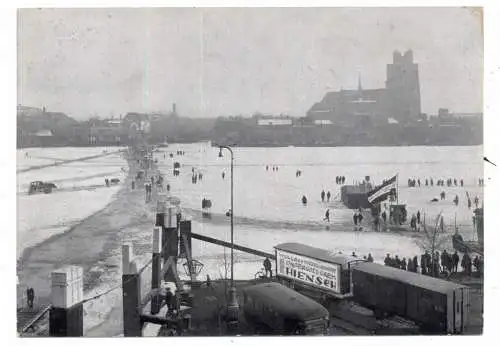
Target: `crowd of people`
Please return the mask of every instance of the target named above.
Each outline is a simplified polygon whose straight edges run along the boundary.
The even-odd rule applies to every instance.
[[[420,256],[420,262],[417,256],[405,258],[399,258],[398,254],[393,257],[389,254],[387,254],[384,260],[384,264],[387,266],[425,275],[437,277],[443,274],[448,275],[458,272],[459,263],[466,275],[472,275],[473,267],[478,274],[482,274],[484,265],[483,257],[479,255],[475,255],[473,261],[468,253],[465,253],[460,261],[460,257],[456,250],[452,255],[445,250],[440,254],[438,250],[432,255],[427,251]]]

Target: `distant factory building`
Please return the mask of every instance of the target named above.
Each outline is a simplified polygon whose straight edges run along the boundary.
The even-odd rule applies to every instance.
[[[331,125],[334,123],[330,120],[326,119],[316,119],[315,121],[314,119],[314,124],[317,125]]]
[[[120,127],[100,126],[94,126],[89,129],[89,144],[94,145],[118,145],[120,144],[123,133],[122,129]]]
[[[360,76],[357,90],[342,90],[335,92],[328,92],[320,102],[314,104],[307,113],[307,118],[315,124],[318,120],[329,120],[336,124],[354,124],[367,121],[387,123],[387,119],[391,118],[401,122],[405,122],[420,116],[421,110],[420,92],[418,70],[418,65],[413,62],[413,54],[410,50],[402,54],[396,50],[393,54],[393,63],[387,65],[387,76],[385,88],[377,89],[363,89]]]
[[[258,119],[258,125],[263,126],[275,126],[292,125],[292,119],[269,118],[268,118],[264,119]]]
[[[34,133],[33,135],[39,137],[49,137],[53,136],[53,131],[51,130],[43,129]]]

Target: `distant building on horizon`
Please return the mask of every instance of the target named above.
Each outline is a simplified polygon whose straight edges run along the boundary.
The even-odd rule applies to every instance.
[[[421,105],[418,66],[413,60],[413,52],[409,50],[402,54],[398,51],[393,52],[393,62],[387,65],[385,88],[375,89],[363,89],[360,76],[357,90],[343,90],[327,93],[320,102],[314,104],[307,113],[307,117],[311,122],[318,123],[318,121],[330,121],[334,124],[354,124],[370,122],[386,122],[390,118],[402,123],[410,121],[419,117],[421,113]]]

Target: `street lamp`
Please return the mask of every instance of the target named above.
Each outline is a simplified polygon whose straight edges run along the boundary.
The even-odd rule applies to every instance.
[[[227,146],[220,146],[219,157],[223,157],[222,150],[226,149],[230,152],[231,156],[231,196],[230,219],[231,241],[231,274],[230,301],[228,305],[228,315],[230,323],[237,323],[238,319],[238,313],[239,307],[237,299],[236,290],[234,286],[234,226],[234,221],[233,217],[234,213],[234,178],[233,174],[234,168],[234,156],[233,152],[231,148]]]

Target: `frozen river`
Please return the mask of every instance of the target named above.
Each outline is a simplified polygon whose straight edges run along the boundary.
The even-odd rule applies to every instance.
[[[330,250],[361,255],[371,254],[380,263],[387,252],[402,257],[418,255],[422,250],[419,239],[410,235],[372,232],[366,224],[363,232],[352,232],[352,213],[339,202],[340,185],[335,184],[335,176],[345,176],[348,184],[368,176],[376,183],[399,173],[399,201],[406,204],[410,215],[418,210],[430,221],[440,212],[448,225],[456,223],[471,237],[472,211],[467,208],[466,192],[482,201],[483,192],[476,180],[483,175],[482,147],[287,148],[234,148],[234,187],[235,243],[269,252],[279,243],[295,241]],[[51,266],[81,263],[88,271],[85,297],[92,296],[120,283],[121,272],[120,247],[125,240],[138,245],[135,252],[142,264],[151,258],[151,237],[154,215],[147,212],[140,191],[117,193],[130,188],[126,185],[109,188],[95,188],[96,184],[103,184],[105,177],[126,177],[126,164],[120,154],[100,158],[18,173],[18,258],[25,248],[34,249],[29,258],[31,273],[36,273],[38,256],[51,259]],[[193,219],[193,231],[224,240],[230,240],[229,218],[224,215],[230,207],[230,158],[228,150],[221,159],[218,149],[202,143],[169,146],[155,153],[159,168],[171,186],[171,194],[180,198],[184,214]],[[85,305],[85,335],[108,336],[121,334],[121,292],[117,290]],[[88,234],[70,234],[59,239],[55,238],[86,217],[101,210],[117,198],[135,198],[137,202],[125,201],[110,211],[134,207],[136,223],[117,226],[118,231],[97,231],[87,227]],[[18,151],[18,169],[97,154],[105,148],[31,149],[28,159],[23,151]],[[204,265],[200,277],[208,275],[215,279],[226,276],[224,263],[228,263],[229,250],[193,239],[193,256]],[[262,266],[262,258],[235,251],[235,279],[251,278]],[[34,180],[54,181],[62,191],[49,195],[27,196],[25,192],[29,183]],[[424,180],[431,177],[435,180],[451,178],[464,179],[465,187],[425,187]],[[212,201],[212,219],[200,218],[201,201],[205,197]],[[419,188],[407,188],[407,178],[420,178],[423,186]],[[321,202],[320,194],[323,189],[332,193],[331,203]],[[447,195],[447,200],[430,203],[443,189]],[[181,163],[180,176],[173,176],[173,162]],[[192,170],[203,175],[203,179],[192,184]],[[322,221],[327,207],[331,210],[331,222]],[[299,202],[302,195],[307,195],[309,202],[305,207]],[[460,201],[458,208],[451,201],[456,194]],[[175,155],[178,149],[186,153],[180,156]],[[296,177],[296,170],[302,170],[302,176]],[[39,267],[48,271],[44,261]],[[142,276],[150,278],[147,270]],[[183,272],[182,262],[178,271]]]
[[[345,208],[339,200],[340,186],[335,183],[335,176],[346,176],[346,183],[361,181],[369,175],[372,182],[378,183],[397,174],[399,178],[399,202],[406,204],[410,216],[418,210],[426,217],[427,222],[434,224],[436,216],[441,212],[448,227],[458,225],[466,238],[472,238],[472,211],[468,209],[466,193],[482,201],[483,191],[478,185],[478,178],[483,175],[482,147],[404,147],[302,148],[289,147],[285,148],[234,148],[234,187],[235,243],[271,252],[275,244],[292,241],[300,242],[334,251],[355,252],[359,255],[372,254],[376,261],[381,262],[387,253],[407,257],[422,254],[420,238],[399,234],[375,233],[365,224],[365,232],[351,232],[353,211]],[[205,144],[173,145],[154,154],[162,171],[170,182],[172,194],[181,198],[183,207],[188,214],[201,211],[201,200],[208,197],[213,203],[211,212],[215,219],[220,220],[230,208],[230,156],[228,150],[223,150],[223,157],[219,157],[219,149]],[[224,255],[223,248],[194,241],[194,252],[206,265],[203,272],[219,277]],[[193,231],[229,240],[229,217],[225,217],[225,225],[205,219],[195,218]],[[262,267],[260,259],[250,255],[238,253],[235,276],[245,277],[252,276]],[[464,187],[438,187],[435,183],[438,179],[464,179]],[[409,188],[406,182],[410,179],[421,179],[421,188]],[[441,191],[446,191],[447,199],[434,204],[429,201],[438,196]],[[330,203],[321,201],[320,193],[331,191],[332,199]],[[180,176],[173,176],[173,162],[181,163]],[[192,183],[192,171],[203,174],[203,180]],[[330,210],[330,222],[323,221],[326,208]],[[309,203],[304,207],[300,201],[302,195],[307,196]],[[425,186],[425,179],[434,179],[434,186]],[[456,194],[459,198],[459,205],[455,206],[452,201]],[[449,238],[442,246],[451,249],[451,243]],[[177,150],[185,151],[184,155],[176,155]],[[301,177],[296,177],[296,170],[302,171]],[[273,165],[279,168],[273,171]]]
[[[335,176],[346,176],[346,184],[364,180],[364,176],[370,176],[372,182],[378,183],[398,173],[399,179],[399,203],[406,203],[410,216],[418,210],[432,219],[441,211],[447,223],[454,223],[456,218],[458,225],[472,225],[472,213],[467,207],[467,192],[473,199],[476,195],[482,201],[482,190],[478,185],[478,179],[482,174],[482,147],[416,147],[352,148],[234,148],[234,216],[248,218],[257,225],[262,223],[267,226],[271,223],[279,228],[279,223],[296,224],[298,228],[321,224],[327,207],[331,210],[331,226],[338,224],[352,224],[352,212],[340,203],[340,186],[335,183]],[[161,170],[172,184],[172,194],[180,197],[184,207],[201,210],[201,198],[209,198],[213,204],[211,212],[222,215],[230,208],[229,152],[223,151],[224,157],[218,158],[218,149],[198,144],[181,146],[186,155],[170,157],[162,152],[156,154]],[[451,187],[425,186],[425,178],[434,180],[451,178],[464,179],[464,187]],[[420,178],[422,184],[421,188],[409,188],[406,181],[410,178]],[[319,196],[322,190],[331,192],[333,202],[323,203]],[[172,173],[173,162],[179,162],[182,166],[179,177],[174,177]],[[203,174],[203,179],[192,185],[192,169]],[[430,203],[431,198],[439,197],[440,191],[445,191],[448,197],[445,201]],[[309,203],[305,207],[299,202],[302,195],[307,196]],[[457,208],[451,201],[456,194],[461,202]],[[167,152],[176,152],[176,146],[171,146]],[[296,170],[302,171],[301,177],[296,177]],[[277,165],[277,172],[271,169]],[[225,180],[221,177],[225,171]]]

